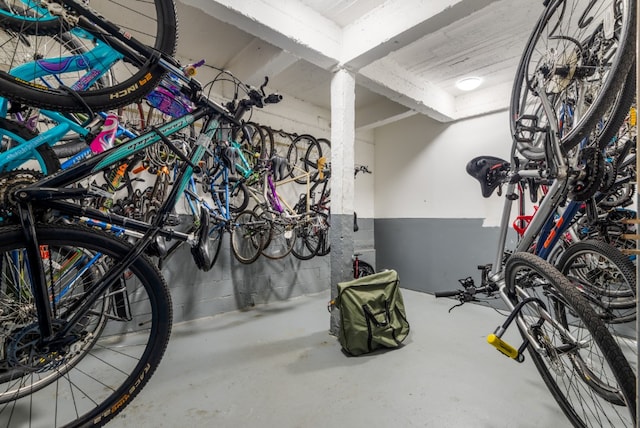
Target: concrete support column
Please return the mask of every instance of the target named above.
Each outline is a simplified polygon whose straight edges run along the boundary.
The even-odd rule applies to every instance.
[[[337,296],[337,283],[348,280],[352,278],[352,264],[351,257],[354,251],[353,233],[355,144],[355,79],[352,73],[341,68],[334,74],[331,85],[331,220],[330,234],[331,294],[332,299]],[[335,335],[339,334],[339,315],[337,311],[332,311],[330,325],[330,333]]]

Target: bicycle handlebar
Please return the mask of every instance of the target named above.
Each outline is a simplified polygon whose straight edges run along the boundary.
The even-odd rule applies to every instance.
[[[463,289],[454,290],[438,291],[434,293],[435,298],[450,297],[454,297],[461,302],[459,305],[453,306],[456,307],[468,302],[477,301],[476,295],[480,293],[490,296],[494,292],[498,290],[496,284],[489,282],[486,284],[476,287],[472,278],[468,277],[459,281]]]
[[[464,291],[462,290],[450,290],[446,291],[438,291],[434,293],[435,298],[448,297],[456,297],[464,293]]]
[[[263,108],[265,104],[272,104],[279,103],[283,98],[281,95],[273,93],[265,96],[263,91],[260,92],[255,89],[250,89],[248,93],[248,97],[239,101],[236,108],[234,100],[227,104],[227,108],[232,112],[235,120],[239,121],[246,112],[249,109],[254,106],[259,108]]]

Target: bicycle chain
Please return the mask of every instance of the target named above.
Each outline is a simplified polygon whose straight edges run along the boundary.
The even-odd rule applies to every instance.
[[[43,174],[34,170],[19,169],[0,174],[0,224],[3,223],[13,216],[17,215],[17,202],[13,196],[16,191],[22,188],[37,182],[45,176]]]

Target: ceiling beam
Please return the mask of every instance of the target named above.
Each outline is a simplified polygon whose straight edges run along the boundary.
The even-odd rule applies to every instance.
[[[461,95],[455,98],[455,119],[458,120],[508,109],[510,105],[512,86],[511,82],[500,84],[480,89]]]
[[[441,122],[448,122],[456,119],[455,98],[435,85],[416,75],[409,72],[394,61],[387,59],[381,59],[361,69],[356,77],[357,82],[371,90],[411,109],[429,116]]]
[[[356,117],[355,126],[357,131],[372,129],[418,114],[416,112],[396,103],[382,102],[378,102],[371,105],[361,108],[356,111]]]
[[[324,69],[332,69],[338,62],[337,57],[342,48],[342,29],[335,23],[300,2],[293,0],[180,0],[186,5],[193,6],[218,19],[234,26],[290,53],[297,57],[302,58]]]
[[[460,19],[477,11],[498,0],[394,0],[385,3],[344,28],[343,33],[343,48],[340,60],[341,65],[352,70],[357,70],[393,52],[418,40],[426,35],[436,32]]]
[[[261,84],[265,75],[274,76],[291,65],[299,58],[325,70],[333,71],[344,68],[355,72],[357,83],[409,109],[426,115],[441,122],[448,122],[474,115],[483,108],[481,97],[468,96],[456,98],[389,58],[389,54],[418,40],[428,34],[439,31],[458,20],[475,12],[498,0],[390,0],[343,28],[298,0],[180,0],[184,4],[195,7],[258,38],[239,53],[225,66],[241,79],[255,86]],[[381,109],[375,117],[365,112],[362,117],[370,117],[358,126],[366,127],[373,123],[383,123],[394,118],[405,117],[406,111],[393,111],[384,116],[385,109]],[[497,105],[492,109],[505,108]]]
[[[265,76],[275,76],[299,60],[295,56],[260,39],[256,38],[225,65],[225,68],[233,71],[233,74],[245,83],[256,87],[261,85],[264,81]]]

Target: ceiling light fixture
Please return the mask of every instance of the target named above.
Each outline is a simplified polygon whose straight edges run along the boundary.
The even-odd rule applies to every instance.
[[[461,79],[456,82],[456,87],[461,90],[466,91],[470,91],[479,87],[483,80],[479,77],[467,77],[462,79]]]

